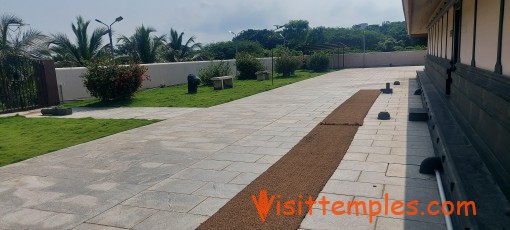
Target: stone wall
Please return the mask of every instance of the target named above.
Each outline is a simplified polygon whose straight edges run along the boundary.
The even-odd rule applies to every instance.
[[[330,67],[335,69],[344,68],[358,68],[363,67],[363,56],[365,56],[365,67],[400,66],[415,66],[424,65],[425,59],[426,51],[407,51],[405,52],[387,52],[359,54],[333,55]],[[188,74],[193,74],[198,75],[199,70],[208,67],[212,63],[220,61],[199,61],[197,62],[161,63],[149,64],[144,64],[148,69],[148,74],[152,80],[144,82],[143,89],[182,84],[186,84]],[[77,67],[73,68],[56,68],[57,82],[59,86],[61,100],[66,101],[88,98],[91,96],[83,85],[80,75],[86,72],[86,67]],[[272,69],[271,58],[261,58],[260,60],[269,72]],[[233,72],[235,71],[235,60],[224,60],[229,63]]]
[[[489,168],[500,185],[505,194],[510,198],[510,83],[510,78],[481,69],[462,64],[456,64],[456,70],[452,72],[452,79],[451,94],[447,99],[462,116],[457,118],[459,123],[462,118],[465,124],[464,130],[471,137],[474,144],[488,168]],[[447,75],[446,69],[449,67],[448,60],[430,56],[427,58],[425,70],[427,74],[432,80],[441,93],[445,94],[445,86]]]

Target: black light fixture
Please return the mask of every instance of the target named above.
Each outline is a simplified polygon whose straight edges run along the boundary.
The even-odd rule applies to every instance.
[[[108,30],[110,42],[110,46],[112,57],[114,57],[114,52],[112,38],[112,30],[111,28],[114,23],[119,22],[123,20],[123,18],[124,17],[120,16],[116,18],[114,22],[109,25],[106,24],[98,19],[95,19],[95,21],[100,23],[106,26]]]

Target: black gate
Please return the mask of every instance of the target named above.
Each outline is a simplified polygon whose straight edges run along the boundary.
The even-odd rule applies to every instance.
[[[0,113],[20,111],[43,107],[58,104],[58,92],[48,92],[48,90],[57,90],[54,66],[52,61],[47,61],[33,60],[25,57],[9,55],[0,59]],[[48,76],[48,74],[53,74],[53,76]],[[57,95],[56,102],[54,96]],[[49,66],[44,65],[49,63]]]

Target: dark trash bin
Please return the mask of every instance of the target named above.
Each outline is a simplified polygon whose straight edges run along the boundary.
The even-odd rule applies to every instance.
[[[196,94],[197,92],[198,86],[199,86],[201,82],[200,78],[192,74],[189,74],[187,78],[188,82],[188,93],[191,94]]]

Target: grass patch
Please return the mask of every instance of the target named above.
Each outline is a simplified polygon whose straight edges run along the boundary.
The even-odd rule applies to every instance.
[[[0,166],[17,162],[54,151],[96,139],[127,130],[157,122],[156,120],[116,119],[94,119],[90,118],[76,119],[42,118],[26,118],[22,116],[15,116],[11,117],[0,117],[0,144]]]
[[[245,80],[236,80],[232,89],[220,90],[215,90],[210,86],[199,86],[197,95],[187,94],[187,85],[180,85],[154,89],[143,90],[137,93],[131,100],[121,101],[110,101],[102,102],[97,99],[88,100],[77,102],[73,102],[65,104],[66,107],[81,107],[85,106],[94,107],[208,107],[228,102],[266,91],[297,82],[315,77],[325,73],[317,73],[302,71],[296,71],[296,76],[287,78],[279,76],[275,76],[274,81],[274,85],[271,84],[271,80],[267,81]]]

